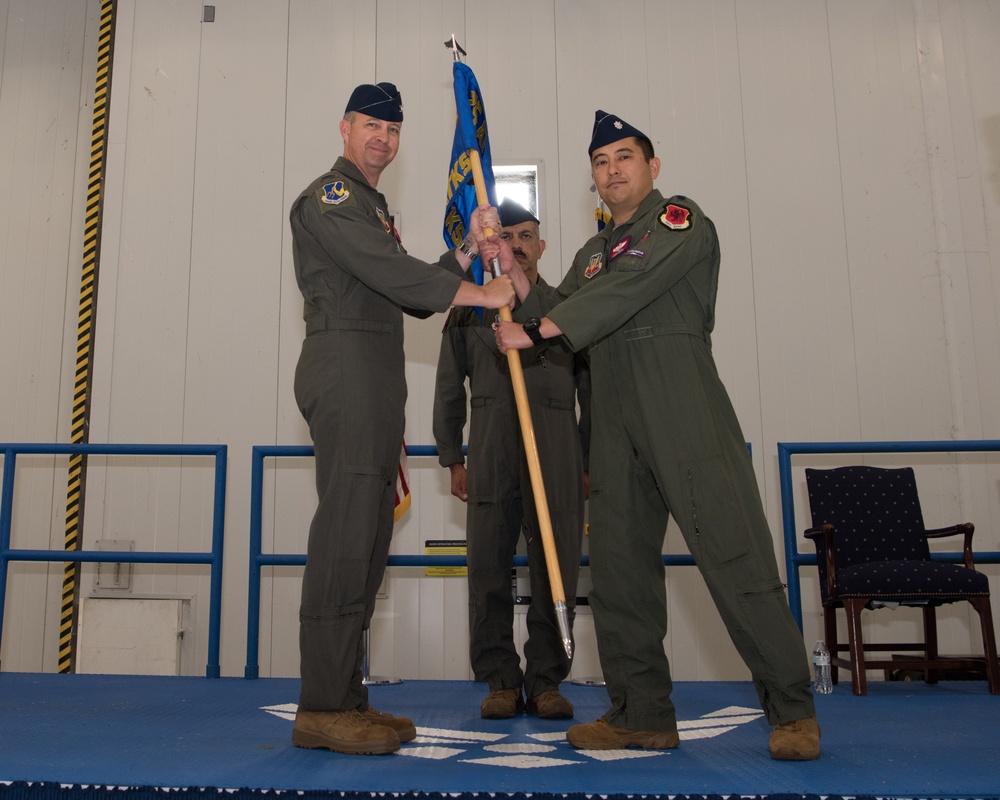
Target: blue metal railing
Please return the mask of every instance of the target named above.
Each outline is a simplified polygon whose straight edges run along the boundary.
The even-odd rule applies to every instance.
[[[247,656],[244,674],[246,678],[257,678],[259,674],[259,648],[261,571],[264,566],[305,566],[306,554],[262,554],[262,523],[264,459],[270,457],[313,457],[313,446],[275,445],[274,446],[253,446],[251,458],[251,495],[249,553],[247,650]],[[386,566],[410,567],[467,566],[466,557],[458,555],[389,555]],[[694,558],[688,554],[664,554],[663,563],[669,566],[695,566]],[[407,445],[407,456],[438,456],[437,447],[433,445]],[[527,556],[517,555],[511,566],[522,567],[527,565]],[[580,565],[589,566],[589,557],[583,554]]]
[[[305,566],[306,554],[263,554],[262,549],[262,527],[264,459],[270,457],[311,457],[315,454],[312,446],[276,445],[272,446],[253,446],[251,458],[251,494],[249,553],[248,607],[246,678],[257,678],[259,674],[259,648],[261,569],[266,566]],[[466,556],[452,555],[421,556],[417,555],[389,555],[386,566],[419,567],[424,566],[466,566]],[[407,456],[437,456],[437,446],[417,445],[407,445]],[[514,566],[524,566],[528,562],[525,556],[516,556]]]
[[[262,554],[262,527],[264,459],[270,457],[311,457],[315,454],[311,445],[271,445],[253,447],[251,458],[251,494],[249,552],[247,655],[244,676],[256,679],[259,675],[259,648],[261,571],[264,566],[305,566],[306,554]],[[458,555],[389,555],[386,566],[413,567],[467,566],[466,557]],[[663,554],[663,563],[667,566],[696,566],[693,557],[688,554]],[[407,456],[438,456],[437,447],[433,445],[406,445]],[[527,556],[517,555],[511,566],[522,567],[527,565]],[[581,566],[589,566],[589,556],[581,556]],[[751,444],[747,442],[748,455],[752,454]]]
[[[793,614],[801,630],[802,624],[801,591],[799,572],[800,567],[806,565],[816,565],[816,554],[798,552],[798,537],[795,525],[794,494],[791,471],[791,459],[793,455],[810,454],[849,454],[956,452],[1000,452],[1000,440],[955,440],[949,441],[878,442],[846,442],[778,443],[778,456],[782,519],[789,602]],[[974,555],[976,563],[1000,563],[1000,552],[990,551],[977,551]],[[945,562],[958,563],[962,561],[962,553],[934,553],[931,558]]]
[[[167,564],[207,564],[211,566],[208,645],[206,677],[215,678],[220,676],[219,656],[222,588],[222,574],[227,457],[227,445],[47,444],[0,444],[0,452],[3,456],[3,480],[0,492],[0,640],[2,635],[8,566],[10,561],[162,563]],[[10,548],[16,461],[17,454],[44,455],[63,455],[211,456],[215,458],[214,508],[211,552],[159,552],[14,549]]]

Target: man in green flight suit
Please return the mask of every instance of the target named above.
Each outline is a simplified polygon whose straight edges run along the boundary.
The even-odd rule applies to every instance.
[[[300,697],[292,737],[293,745],[354,754],[389,754],[417,735],[412,721],[370,708],[361,669],[364,652],[363,631],[368,627],[384,572],[392,533],[396,478],[403,438],[406,392],[403,343],[403,312],[425,317],[458,304],[498,308],[514,300],[509,278],[478,286],[461,278],[476,252],[473,238],[432,265],[407,255],[392,224],[385,197],[376,190],[379,177],[398,152],[403,117],[401,97],[392,83],[364,84],[354,89],[339,127],[345,149],[330,171],[314,180],[291,205],[290,221],[296,278],[304,300],[306,332],[294,378],[294,393],[314,443],[318,505],[310,528],[300,610]],[[477,210],[469,227],[474,234],[480,224],[498,225],[496,215]]]
[[[597,111],[589,150],[593,180],[613,219],[579,251],[561,285],[551,292],[527,283],[500,243],[499,256],[522,302],[515,321],[497,326],[500,350],[531,346],[530,332],[545,339],[561,336],[576,350],[589,346],[593,382],[590,517],[591,603],[603,673],[612,707],[596,722],[572,726],[566,734],[571,745],[582,749],[671,748],[679,745],[669,665],[663,649],[667,618],[662,545],[669,514],[673,514],[737,649],[750,671],[772,731],[768,742],[772,759],[809,760],[820,757],[820,731],[816,719],[805,649],[780,582],[772,540],[745,440],[710,351],[721,253],[715,227],[694,202],[680,195],[666,199],[652,186],[661,166],[648,137],[615,115]],[[483,257],[492,258],[497,245],[484,242]]]
[[[450,313],[443,333],[437,370],[433,429],[441,465],[450,469],[452,494],[467,503],[467,551],[469,602],[470,660],[476,680],[488,682],[490,692],[481,705],[482,718],[505,719],[525,711],[546,719],[573,717],[573,705],[557,689],[570,672],[571,662],[565,651],[555,611],[507,358],[499,352],[491,326],[493,314],[482,316],[474,309],[457,307]],[[571,629],[574,615],[584,524],[585,462],[589,433],[589,373],[584,356],[555,341],[522,353],[521,360]],[[500,204],[501,239],[507,241],[527,280],[548,286],[538,273],[538,263],[546,244],[539,234],[539,219],[509,197]],[[514,603],[511,584],[511,567],[522,529],[526,540],[532,601],[526,615],[528,637],[524,646],[525,670],[513,641]],[[471,397],[468,471],[462,449],[467,402],[466,377]],[[578,394],[581,410],[579,422],[576,411]]]

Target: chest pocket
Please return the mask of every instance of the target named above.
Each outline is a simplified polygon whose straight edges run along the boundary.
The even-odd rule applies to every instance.
[[[647,270],[651,261],[646,251],[639,251],[643,255],[632,255],[627,252],[619,256],[611,262],[611,271],[630,272],[639,272]]]
[[[610,272],[638,272],[645,271],[654,260],[649,256],[653,243],[651,232],[647,231],[644,237],[628,236],[613,245],[609,252]]]

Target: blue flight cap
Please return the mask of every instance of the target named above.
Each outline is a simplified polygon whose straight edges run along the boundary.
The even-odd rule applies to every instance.
[[[592,155],[595,150],[606,145],[628,137],[634,137],[646,140],[652,148],[652,143],[646,135],[620,118],[599,109],[595,115],[595,121],[591,140],[588,151],[588,155]]]
[[[401,96],[394,84],[387,82],[381,82],[375,85],[369,84],[359,85],[353,92],[345,109],[345,115],[350,112],[355,111],[374,118],[389,122],[402,123],[403,115]]]
[[[515,201],[509,198],[504,198],[498,208],[501,225],[504,227],[508,227],[520,224],[526,222],[533,222],[540,225],[539,220],[535,217],[525,208]]]

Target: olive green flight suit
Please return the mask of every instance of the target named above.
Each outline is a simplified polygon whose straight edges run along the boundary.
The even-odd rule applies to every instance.
[[[691,200],[677,196],[668,201],[654,189],[627,223],[615,227],[613,221],[578,252],[571,268],[556,291],[533,289],[518,312],[518,319],[545,314],[558,325],[574,350],[589,346],[593,383],[590,512],[591,600],[603,673],[612,706],[606,717],[612,724],[636,730],[671,730],[677,728],[669,665],[662,646],[667,622],[662,546],[669,514],[673,514],[736,647],[749,668],[769,723],[778,724],[814,715],[809,669],[800,633],[788,607],[745,438],[711,355],[711,340],[721,253],[714,225]]]
[[[437,371],[433,428],[441,466],[466,463],[462,450],[467,401],[465,381],[468,376],[471,411],[468,475],[467,538],[470,644],[470,660],[476,680],[488,682],[491,690],[524,686],[529,699],[556,687],[567,677],[572,663],[564,649],[555,611],[507,357],[499,351],[490,325],[494,312],[486,311],[482,323],[474,308],[457,308],[452,311],[443,332]],[[574,616],[584,522],[583,470],[589,430],[578,421],[576,410],[578,393],[584,421],[589,419],[589,375],[583,355],[577,355],[556,341],[521,352],[521,360],[571,629]],[[528,636],[524,649],[526,666],[523,673],[513,639],[514,600],[512,595],[511,569],[522,527],[525,533],[532,599],[526,617]]]
[[[445,254],[436,266],[408,256],[390,221],[386,200],[350,161],[340,157],[330,171],[313,181],[294,202],[289,213],[296,278],[303,296],[306,332],[294,378],[295,397],[314,441],[318,506],[310,528],[300,610],[301,710],[336,711],[367,708],[367,689],[362,683],[363,631],[368,627],[384,571],[392,533],[396,477],[405,424],[404,411],[407,392],[404,373],[403,310],[421,317],[448,309],[464,274],[453,254]]]

